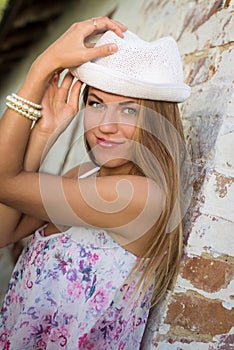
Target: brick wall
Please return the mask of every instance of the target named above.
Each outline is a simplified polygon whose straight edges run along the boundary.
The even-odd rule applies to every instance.
[[[233,1],[227,0],[134,0],[90,0],[88,1],[77,1],[72,9],[68,9],[59,25],[51,31],[51,40],[75,20],[113,13],[113,17],[127,24],[129,28],[146,40],[153,40],[162,36],[171,35],[177,40],[184,63],[184,73],[187,83],[192,86],[192,94],[190,99],[180,106],[183,117],[183,122],[188,146],[194,166],[194,195],[185,222],[185,251],[180,273],[174,291],[170,293],[158,308],[152,311],[142,347],[143,350],[215,350],[234,350],[234,313],[233,309],[234,301],[233,275],[234,257],[234,121],[233,81],[234,77],[234,38]],[[15,91],[32,55],[17,70],[18,82],[15,73],[6,82],[4,91],[0,91],[2,101],[8,91]],[[38,44],[36,51],[40,51],[47,44],[45,40]]]
[[[144,341],[144,349],[160,349],[229,350],[234,349],[234,285],[233,281],[234,271],[234,109],[233,103],[234,51],[233,1],[184,1],[178,2],[152,1],[147,3],[149,15],[154,19],[163,34],[171,34],[177,39],[184,62],[186,82],[192,86],[192,97],[181,107],[186,137],[194,166],[194,194],[189,212],[185,221],[186,244],[184,257],[175,289],[157,309],[153,310]]]

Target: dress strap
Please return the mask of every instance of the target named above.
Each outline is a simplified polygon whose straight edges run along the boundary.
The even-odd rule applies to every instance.
[[[101,167],[96,167],[79,176],[79,179],[85,178],[96,173],[100,168]]]

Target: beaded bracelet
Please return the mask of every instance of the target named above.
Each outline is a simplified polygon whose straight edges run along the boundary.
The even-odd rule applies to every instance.
[[[42,109],[42,106],[39,104],[34,103],[28,100],[21,97],[14,93],[12,93],[12,97],[16,98],[15,99],[20,101],[28,105],[37,109]]]
[[[8,102],[6,102],[7,107],[15,111],[31,120],[36,121],[38,120],[38,118],[23,111],[19,109],[18,108],[18,107],[13,105]]]
[[[6,103],[7,107],[17,112],[23,116],[31,120],[36,121],[40,118],[41,118],[41,111],[38,109],[33,108],[32,105],[35,106],[39,106],[41,110],[41,106],[33,103],[22,98],[18,98],[18,96],[14,94],[11,95],[8,95],[6,98]]]

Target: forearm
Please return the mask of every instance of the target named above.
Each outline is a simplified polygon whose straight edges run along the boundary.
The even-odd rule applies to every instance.
[[[29,123],[30,127],[27,130],[28,136],[25,135],[25,139],[19,141],[20,146],[25,142],[25,146],[24,159],[22,159],[22,167],[14,170],[14,174],[22,170],[29,172],[38,172],[42,162],[50,148],[67,125],[63,121],[60,126],[60,119],[65,120],[67,114],[70,115],[69,109],[61,115],[61,108],[60,104],[55,114],[51,105],[53,100],[57,106],[59,100],[64,101],[64,97],[62,96],[58,99],[56,95],[51,94],[51,90],[53,93],[55,88],[58,93],[58,84],[59,74],[54,74],[53,69],[51,69],[51,75],[44,75],[49,78],[40,81],[39,82],[35,73],[36,69],[34,65],[30,71],[25,83],[18,93],[21,97],[23,96],[28,100],[30,96],[27,91],[32,92],[31,82],[28,89],[27,85],[27,81],[34,82],[33,87],[39,85],[38,89],[33,95],[32,100],[37,103],[40,103],[40,95],[43,90],[47,92],[43,95],[42,104],[42,115],[31,131],[31,122],[28,120],[23,121],[24,117],[16,114],[14,111],[8,110],[5,114],[4,118],[9,120],[15,116],[15,132],[12,124],[14,137],[17,138],[21,128],[19,130],[19,123]],[[0,203],[0,217],[1,221],[0,230],[0,245],[4,245],[10,243],[16,234],[18,238],[17,229],[21,225],[21,221],[26,219],[25,215],[18,211]],[[9,141],[9,147],[13,147],[9,154],[22,155],[22,147],[20,147],[15,144],[15,149]],[[68,81],[72,82],[72,78],[67,77],[65,83],[60,87],[64,91],[64,84],[69,86]],[[7,168],[12,163],[11,159],[7,158]],[[48,85],[48,80],[52,74],[53,78]],[[7,150],[7,145],[4,140],[3,142]],[[77,112],[74,108],[72,115]],[[2,179],[2,186],[4,189],[4,184]],[[27,137],[29,138],[28,143],[27,142]],[[8,176],[12,176],[9,172]],[[6,153],[1,154],[6,155]]]
[[[0,248],[21,239],[25,237],[29,234],[35,229],[42,225],[43,223],[36,219],[31,218],[23,214],[19,211],[3,204],[0,204]],[[45,151],[45,147],[51,134],[39,132],[37,127],[35,126],[30,135],[30,136],[24,160],[24,170],[29,171],[38,171],[41,162],[42,156]],[[26,230],[24,226],[22,230],[22,224],[27,221],[30,225],[31,229]],[[31,225],[33,220],[33,226]]]
[[[32,124],[31,120],[21,115],[12,109],[8,108],[0,121],[0,150],[1,154],[0,163],[0,176],[4,177],[8,176],[9,177],[14,175],[22,171],[24,164],[24,157],[29,139]],[[30,101],[37,104],[41,103],[42,99],[48,83],[53,73],[53,68],[45,68],[45,61],[39,57],[33,64],[22,86],[18,92],[19,96]],[[28,166],[32,167],[29,163]]]
[[[16,232],[22,220],[25,220],[25,215],[15,209],[3,204],[0,204],[0,246],[2,247],[8,244],[16,241],[21,238],[25,237],[27,235],[26,231],[25,233],[21,232],[20,235]],[[31,156],[29,160],[27,165],[25,166],[25,170],[30,171],[36,171],[38,168],[38,164],[36,164],[35,159],[36,155],[32,155],[33,148],[30,152],[31,152]],[[8,159],[4,163],[6,168],[11,161],[11,156],[9,155]],[[11,149],[10,153],[15,152],[13,153],[18,153],[18,148],[15,143],[15,149]],[[1,183],[2,188],[6,187],[5,180],[2,180]],[[19,164],[18,171],[24,168]],[[16,116],[15,115],[16,119],[24,118],[20,116]],[[40,226],[40,222],[37,223],[38,227]],[[12,176],[10,172],[9,172],[8,176]],[[23,119],[18,121],[24,121]],[[24,147],[18,147],[22,149]],[[29,149],[27,154],[29,155]],[[15,172],[16,170],[18,168],[15,168]],[[17,127],[17,122],[16,125]]]
[[[31,122],[11,109],[7,109],[5,114],[0,122],[1,127],[0,130],[1,155],[0,159],[1,182],[1,187],[4,188],[5,184],[5,180],[9,177],[13,176],[23,170],[23,168],[27,171],[37,171],[39,167],[42,153],[47,142],[48,141],[37,136],[40,136],[34,132],[32,133],[28,144],[29,148],[26,148],[31,129]],[[36,103],[40,103],[47,83],[52,73],[45,72],[43,77],[39,78],[37,72],[37,64],[34,64],[31,69],[22,87],[18,92],[19,96],[23,97]],[[0,247],[10,243],[14,238],[14,234],[24,215],[18,211],[1,203],[0,206]],[[27,156],[23,159],[25,152]],[[19,154],[22,156],[17,160]]]
[[[42,100],[46,87],[50,79],[56,70],[54,63],[48,64],[46,57],[44,59],[45,53],[44,53],[36,59],[33,63],[21,87],[18,92],[18,95],[31,101],[35,103],[40,104]]]
[[[21,212],[6,205],[0,203],[0,247],[3,247],[9,244],[17,241],[29,235],[36,229],[41,226],[42,226],[43,222],[35,218],[30,217],[21,213]],[[32,172],[38,171],[43,153],[46,145],[50,136],[49,134],[39,132],[35,126],[32,132],[31,131],[29,142],[26,151],[24,162],[24,170]],[[24,224],[27,223],[27,226]]]
[[[48,152],[52,142],[52,134],[44,132],[43,132],[39,130],[38,129],[36,125],[32,130],[30,136],[25,155],[24,160],[24,170],[32,172],[37,172],[39,169],[45,157]]]
[[[22,216],[20,212],[3,204],[0,204],[0,223],[1,221],[0,228],[0,247],[2,247],[9,243],[10,243],[10,238],[12,235],[12,233],[17,226]]]
[[[23,214],[18,211],[3,204],[0,204],[0,223],[1,221],[0,230],[0,248],[15,242],[22,239],[26,237],[36,230],[37,228],[41,227],[44,223],[43,221]]]

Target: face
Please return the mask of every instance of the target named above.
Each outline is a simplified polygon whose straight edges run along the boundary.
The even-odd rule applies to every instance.
[[[97,163],[102,166],[106,173],[113,174],[128,173],[132,166],[131,160],[132,158],[132,154],[133,138],[136,131],[138,117],[140,106],[137,102],[138,100],[133,98],[129,98],[104,92],[91,87],[90,86],[89,90],[85,114],[85,131],[86,139],[91,149]]]

